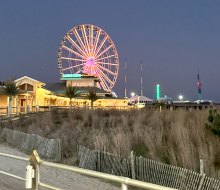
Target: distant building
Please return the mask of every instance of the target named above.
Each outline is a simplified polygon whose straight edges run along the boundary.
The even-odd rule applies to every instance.
[[[65,97],[65,90],[66,86],[70,85],[75,86],[78,91],[80,95],[76,98],[74,98],[74,106],[81,107],[90,106],[90,102],[87,97],[87,95],[90,89],[93,88],[99,98],[94,103],[94,107],[127,107],[128,101],[127,99],[114,98],[110,92],[107,92],[102,89],[98,87],[99,80],[96,77],[80,75],[82,76],[80,77],[65,76],[60,82],[47,84],[39,81],[27,76],[24,76],[15,80],[15,81],[19,86],[19,94],[12,99],[12,107],[14,107],[13,112],[26,112],[28,106],[30,107],[30,111],[34,111],[35,107],[60,106],[69,106],[69,98]],[[4,90],[4,83],[1,83],[0,88],[0,108],[6,108],[8,105],[8,98]]]
[[[65,81],[66,82],[66,86],[83,87],[100,87],[99,82],[100,84],[100,80],[96,77],[91,75],[83,74],[63,74],[61,78],[61,80]]]

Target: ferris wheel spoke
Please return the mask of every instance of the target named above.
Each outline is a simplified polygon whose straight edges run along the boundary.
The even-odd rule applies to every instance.
[[[106,82],[105,84],[105,80],[103,79],[101,75],[99,75],[100,83],[102,88],[107,91],[108,88]]]
[[[88,70],[89,69],[85,67],[83,68],[85,73],[89,73]]]
[[[105,57],[103,57],[95,60],[98,61],[109,58],[116,56],[114,55],[110,55]]]
[[[101,82],[102,85],[105,90],[108,91],[108,85],[107,84],[101,75],[99,75]]]
[[[98,55],[95,57],[99,57],[107,51],[112,47],[113,47],[113,44],[112,44],[104,50]]]
[[[100,65],[108,65],[117,66],[119,64],[115,64],[106,62],[95,62],[98,63]]]
[[[101,31],[101,30],[100,28],[97,34],[96,34],[94,48],[93,49],[93,53],[95,53],[99,39]]]
[[[101,72],[103,77],[111,84],[113,85],[113,82],[106,76],[102,70],[97,67],[97,69]]]
[[[80,64],[68,67],[67,68],[63,68],[63,71],[66,70],[78,67],[82,65],[84,65],[84,63],[83,63],[81,64]]]
[[[95,53],[95,57],[98,57],[96,55],[98,54],[104,44],[108,37],[109,36],[105,36],[105,38],[103,40]]]
[[[62,47],[68,51],[78,56],[79,57],[80,57],[86,60],[86,57],[80,54],[69,48],[64,45]]]
[[[90,50],[88,40],[86,33],[85,27],[83,24],[83,31],[82,29],[83,39],[86,45],[88,51],[90,54]]]
[[[89,52],[92,52],[93,44],[93,24],[89,30],[89,36],[90,40],[89,38],[89,43],[91,51]]]
[[[98,64],[97,65],[100,69],[104,70],[109,73],[113,75],[114,77],[115,73],[104,67]]]
[[[88,53],[86,47],[78,33],[76,29],[75,28],[74,33],[79,43],[84,50],[87,56],[88,56]]]
[[[83,54],[81,55],[87,56],[83,50],[79,47],[69,35],[66,36],[69,41],[73,46],[77,48],[77,50],[81,52]]]
[[[79,74],[81,71],[81,69],[80,69],[76,72],[75,73],[75,74]]]
[[[61,59],[68,60],[78,61],[85,62],[85,60],[72,58],[66,57],[61,57]]]

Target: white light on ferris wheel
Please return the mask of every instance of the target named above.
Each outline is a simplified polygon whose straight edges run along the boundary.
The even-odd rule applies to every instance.
[[[81,73],[81,72],[98,77],[101,81],[100,84],[101,88],[107,91],[111,92],[118,76],[119,66],[119,60],[117,51],[115,46],[113,42],[109,36],[105,31],[98,27],[93,25],[87,24],[76,26],[67,32],[67,33],[61,41],[58,53],[58,65],[61,75],[65,74],[76,73]]]

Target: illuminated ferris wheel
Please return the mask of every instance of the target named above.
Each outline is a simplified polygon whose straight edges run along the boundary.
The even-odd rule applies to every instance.
[[[106,32],[100,28],[96,26],[88,24],[85,24],[76,26],[67,32],[67,33],[61,41],[58,53],[58,65],[61,75],[66,74],[74,74],[83,73],[97,77],[100,79],[100,87],[106,91],[111,91],[116,81],[118,75],[119,65],[119,60],[117,51],[115,46],[112,40]]]

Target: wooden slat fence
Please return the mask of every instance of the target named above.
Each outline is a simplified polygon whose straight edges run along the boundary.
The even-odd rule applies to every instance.
[[[220,190],[220,181],[209,177],[206,177],[205,174],[200,174],[196,172],[187,169],[169,165],[156,161],[148,159],[141,157],[137,157],[132,155],[127,158],[118,156],[107,152],[96,150],[92,150],[78,144],[78,155],[79,167],[92,170],[115,175],[128,177],[147,182],[182,190]]]
[[[57,162],[61,161],[61,140],[59,139],[48,139],[35,134],[29,134],[14,130],[10,130],[10,129],[5,128],[2,130],[0,130],[0,140],[9,144],[10,145],[17,147],[25,152],[25,153],[30,154],[33,150],[37,150],[40,156],[45,159]]]

